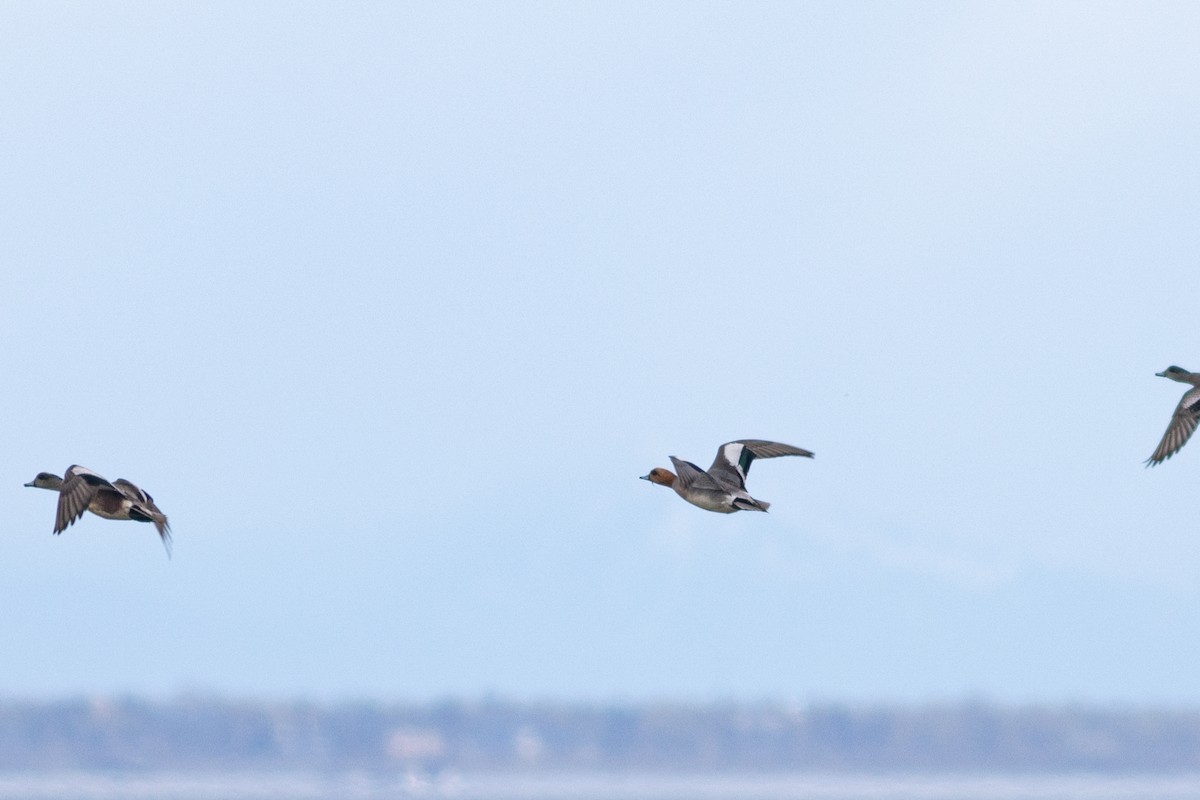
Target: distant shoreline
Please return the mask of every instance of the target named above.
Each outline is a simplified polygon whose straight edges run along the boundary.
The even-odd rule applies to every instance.
[[[147,773],[79,771],[58,773],[0,772],[0,800],[271,800],[380,800],[401,797],[453,798],[457,800],[563,800],[585,798],[596,800],[864,800],[1084,800],[1190,800],[1200,795],[1200,772],[1176,775],[1107,775],[1088,773],[1023,775],[1000,774],[901,774],[787,773],[783,774],[723,773],[451,773],[435,776],[410,773],[386,777],[357,772],[337,774],[307,772]]]
[[[52,702],[0,701],[0,773],[62,774],[72,772],[348,773],[390,776],[461,774],[846,774],[1200,774],[1200,710],[987,705],[976,702],[919,706],[656,704],[614,706],[445,701],[431,704],[260,702],[192,698],[161,702],[124,698],[93,698]]]

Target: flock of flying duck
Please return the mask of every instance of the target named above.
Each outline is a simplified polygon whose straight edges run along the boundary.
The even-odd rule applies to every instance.
[[[713,463],[706,472],[691,462],[669,456],[676,472],[656,467],[640,478],[672,489],[689,503],[711,512],[730,513],[746,510],[766,512],[770,503],[752,498],[744,484],[754,459],[787,456],[814,457],[811,451],[781,443],[757,439],[744,439],[721,444]],[[59,534],[89,511],[102,518],[153,523],[170,556],[172,539],[167,517],[156,505],[151,495],[128,480],[120,479],[111,482],[87,468],[72,464],[63,477],[44,471],[24,486],[57,491],[58,497],[54,534]],[[1170,458],[1182,448],[1200,423],[1200,375],[1174,365],[1155,375],[1191,385],[1179,401],[1164,435],[1145,465],[1154,466]]]

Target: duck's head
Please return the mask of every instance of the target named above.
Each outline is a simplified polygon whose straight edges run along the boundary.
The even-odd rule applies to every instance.
[[[662,468],[654,468],[646,475],[640,477],[641,479],[669,487],[673,485],[676,480],[676,475],[669,470]]]
[[[1179,381],[1187,381],[1191,374],[1190,372],[1178,366],[1171,365],[1165,370],[1155,374],[1160,377],[1164,377]]]
[[[63,482],[61,477],[51,473],[39,472],[31,482],[24,484],[25,487],[41,488],[49,490],[58,491],[61,487]]]

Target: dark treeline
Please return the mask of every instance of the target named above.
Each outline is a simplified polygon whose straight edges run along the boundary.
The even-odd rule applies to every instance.
[[[1004,707],[975,704],[916,707],[813,707],[648,705],[613,707],[491,702],[418,705],[259,703],[188,699],[155,704],[128,698],[53,702],[0,702],[0,770],[121,769],[170,770],[485,770],[798,771],[1180,771],[1200,769],[1200,710],[1103,710],[1069,707]]]

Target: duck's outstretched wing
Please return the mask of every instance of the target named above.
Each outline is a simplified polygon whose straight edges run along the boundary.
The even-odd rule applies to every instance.
[[[105,489],[113,490],[114,486],[101,476],[86,468],[78,465],[73,465],[67,469],[59,493],[54,533],[59,534],[83,515],[98,492]]]
[[[1183,395],[1160,442],[1150,458],[1145,462],[1147,466],[1154,466],[1170,458],[1182,448],[1194,432],[1200,422],[1200,388],[1190,390]]]
[[[799,456],[811,458],[815,455],[811,451],[785,444],[763,440],[748,439],[729,442],[720,446],[716,458],[707,473],[721,483],[745,492],[745,481],[753,461],[757,458],[773,458],[783,456]]]
[[[170,528],[166,515],[158,508],[150,494],[128,480],[122,478],[115,480],[112,484],[114,488],[132,502],[129,511],[131,519],[153,523],[170,557],[172,549],[172,540]]]
[[[712,490],[725,493],[725,487],[721,486],[714,478],[692,463],[670,456],[671,461],[675,468],[679,488],[685,490],[689,489]]]

